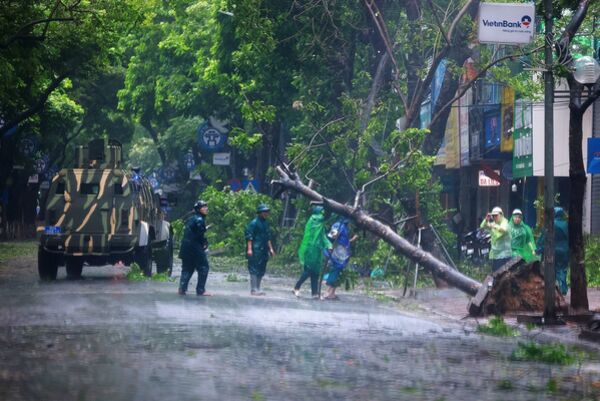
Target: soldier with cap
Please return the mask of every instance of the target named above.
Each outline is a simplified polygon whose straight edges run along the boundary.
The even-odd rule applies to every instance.
[[[205,291],[205,286],[209,270],[209,265],[206,253],[208,245],[205,235],[207,228],[206,229],[205,219],[208,213],[208,203],[202,200],[198,200],[194,205],[194,214],[186,221],[179,254],[179,258],[182,259],[182,269],[178,293],[182,296],[186,294],[189,282],[194,272],[198,271],[198,279],[196,289],[197,296],[208,296],[212,295]]]
[[[509,228],[508,220],[504,217],[502,209],[496,205],[481,223],[480,228],[489,231],[491,234],[491,243],[490,258],[492,261],[492,272],[494,272],[504,265],[512,256],[511,238]]]
[[[266,294],[260,290],[262,277],[264,276],[269,255],[274,256],[275,252],[272,243],[272,236],[268,220],[270,210],[267,205],[260,203],[257,208],[257,216],[245,227],[245,238],[247,242],[247,247],[248,269],[250,274],[251,284],[251,295],[261,296]]]

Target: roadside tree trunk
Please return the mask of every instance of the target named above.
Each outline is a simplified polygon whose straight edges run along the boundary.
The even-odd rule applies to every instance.
[[[583,135],[582,124],[583,116],[588,107],[600,96],[600,82],[596,82],[593,89],[585,100],[582,99],[584,86],[574,79],[573,72],[569,69],[566,76],[569,85],[570,95],[569,107],[570,111],[569,134],[569,172],[570,184],[569,221],[568,225],[570,256],[571,292],[571,308],[576,311],[587,311],[589,307],[585,267],[585,250],[583,238],[583,218],[582,213],[586,182],[586,174],[583,163],[582,144]],[[555,47],[558,63],[567,67],[572,67],[573,58],[571,52],[571,42],[577,33],[587,14],[591,0],[580,0],[571,20],[563,31]]]
[[[166,154],[164,150],[160,144],[159,135],[157,131],[153,126],[151,121],[147,119],[143,118],[140,123],[148,132],[155,145],[157,153],[158,153],[161,160],[163,166],[166,167],[167,165],[167,158]]]
[[[583,131],[582,126],[583,114],[585,110],[581,110],[581,90],[576,91],[577,83],[571,82],[572,89],[571,94],[572,98],[570,106],[569,137],[569,158],[570,162],[569,169],[570,187],[569,212],[569,220],[568,229],[570,254],[569,259],[571,283],[571,307],[575,310],[589,310],[585,266],[585,252],[583,236],[583,220],[582,207],[584,200],[586,184],[587,179],[583,161],[582,144]],[[579,91],[579,95],[573,93]]]

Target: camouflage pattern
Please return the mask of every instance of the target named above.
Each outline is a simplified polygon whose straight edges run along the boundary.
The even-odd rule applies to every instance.
[[[155,248],[164,247],[170,239],[170,226],[160,208],[160,199],[153,192],[148,180],[132,172],[121,169],[121,145],[115,141],[105,142],[97,139],[86,146],[78,148],[75,168],[63,168],[52,180],[46,203],[44,219],[38,227],[41,249],[46,252],[75,257],[82,256],[90,264],[106,264],[122,260],[126,263],[130,262],[137,247],[149,245]]]

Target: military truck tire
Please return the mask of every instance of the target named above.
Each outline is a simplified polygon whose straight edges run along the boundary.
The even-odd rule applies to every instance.
[[[157,269],[157,273],[162,273],[167,272],[169,277],[171,275],[173,263],[173,245],[172,240],[173,239],[169,238],[165,247],[160,253],[160,256],[156,259]]]
[[[56,255],[46,251],[40,246],[38,249],[38,270],[39,276],[42,281],[51,281],[56,280],[58,265],[58,260]]]
[[[82,274],[83,264],[83,258],[79,257],[68,257],[66,260],[67,279],[74,280],[80,279]]]
[[[140,267],[144,276],[148,277],[152,277],[152,258],[151,245],[146,245],[148,246],[143,246],[137,247],[135,253],[134,260]]]

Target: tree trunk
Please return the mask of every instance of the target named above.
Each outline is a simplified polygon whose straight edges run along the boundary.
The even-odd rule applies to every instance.
[[[161,160],[163,167],[167,167],[167,158],[163,148],[161,147],[159,142],[158,133],[154,128],[149,120],[145,119],[141,119],[140,123],[149,133],[156,147],[157,152]]]
[[[380,58],[378,63],[369,94],[367,98],[364,106],[361,112],[359,132],[362,136],[368,125],[377,98],[383,83],[384,74],[388,63],[389,57],[388,53],[384,52]]]
[[[575,310],[588,310],[589,306],[587,294],[587,286],[584,260],[585,254],[583,237],[582,210],[586,184],[586,173],[584,168],[582,150],[582,124],[583,114],[580,109],[572,104],[571,106],[569,128],[569,151],[570,165],[569,169],[570,185],[569,218],[568,230],[569,236],[570,260],[571,290],[571,307]]]
[[[387,225],[373,218],[366,212],[357,207],[346,206],[336,201],[326,198],[302,183],[298,178],[288,175],[281,166],[277,166],[276,170],[281,179],[271,182],[275,185],[280,185],[286,189],[293,190],[312,200],[323,202],[326,209],[330,210],[353,220],[357,226],[370,232],[390,244],[393,248],[412,261],[421,265],[451,285],[473,297],[482,284],[462,274],[451,267],[435,258],[429,253],[416,247],[398,234]]]
[[[570,92],[569,99],[570,116],[569,129],[569,176],[571,185],[570,192],[568,231],[569,235],[571,286],[571,306],[575,311],[588,310],[589,306],[587,294],[587,285],[584,261],[585,257],[585,251],[583,239],[583,232],[582,213],[586,182],[586,173],[584,168],[582,150],[582,121],[585,110],[599,97],[597,81],[593,93],[588,95],[588,99],[582,102],[582,96],[583,86],[574,79],[573,72],[568,72],[567,77]],[[580,0],[576,9],[556,44],[555,48],[558,64],[571,63],[572,57],[570,48],[572,39],[574,38],[585,18],[590,4],[590,0]]]

